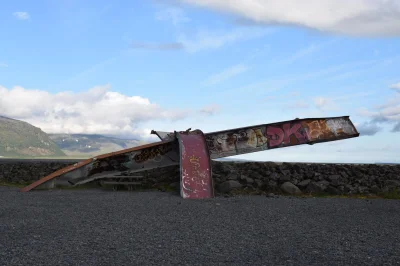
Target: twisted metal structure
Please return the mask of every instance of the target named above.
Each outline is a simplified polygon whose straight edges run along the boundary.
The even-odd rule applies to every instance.
[[[99,181],[105,184],[126,184],[130,185],[139,184],[142,179],[147,177],[142,173],[155,168],[160,169],[175,166],[180,166],[180,193],[183,198],[209,198],[214,196],[212,177],[211,160],[214,159],[255,152],[304,144],[312,144],[358,137],[359,133],[347,115],[342,117],[296,119],[287,121],[251,126],[208,133],[204,134],[201,130],[190,130],[175,132],[152,131],[151,134],[156,134],[162,141],[105,154],[88,159],[61,169],[21,189],[24,193],[33,189],[53,188],[59,186],[75,186],[95,181]]]

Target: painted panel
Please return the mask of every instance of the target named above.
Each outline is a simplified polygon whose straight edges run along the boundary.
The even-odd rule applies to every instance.
[[[355,128],[349,119],[339,118],[333,118],[331,119],[319,119],[303,121],[302,123],[305,130],[310,141],[315,141],[327,139],[331,139],[350,136],[358,133]]]
[[[269,141],[268,146],[270,148],[274,148],[292,146],[307,143],[309,139],[306,132],[301,123],[296,121],[291,121],[293,122],[288,122],[280,124],[275,125],[267,126],[267,137]]]
[[[181,195],[183,198],[196,199],[210,198],[214,196],[213,185],[212,180],[210,159],[204,135],[200,130],[195,130],[191,132],[183,132],[177,133],[180,147],[181,190]]]
[[[265,136],[265,127],[257,127],[255,128],[250,128],[240,129],[214,134],[210,133],[206,135],[206,140],[207,144],[210,154],[211,158],[215,158],[226,157],[235,155],[260,151],[268,149],[267,144],[267,139]]]
[[[208,133],[205,135],[211,159],[219,158],[260,151],[269,149],[286,147],[304,144],[311,144],[320,142],[333,141],[347,138],[358,137],[359,134],[347,115],[343,117],[323,118],[314,118],[298,119],[287,121],[241,128]]]

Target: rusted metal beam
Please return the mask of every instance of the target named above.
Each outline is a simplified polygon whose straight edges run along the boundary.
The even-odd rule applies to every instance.
[[[306,144],[312,144],[324,142],[335,141],[359,136],[360,135],[348,116],[341,117],[313,118],[297,119],[286,121],[225,130],[221,131],[206,133],[205,136],[211,159],[215,159],[266,150]],[[160,139],[167,139],[172,133],[165,132],[159,135]]]
[[[24,192],[29,191],[35,188],[51,188],[58,185],[67,186],[74,186],[90,182],[99,179],[108,178],[126,172],[132,174],[159,167],[161,168],[173,165],[179,165],[178,145],[174,139],[170,141],[163,141],[122,150],[97,156],[63,168],[21,189]]]
[[[100,179],[106,180],[124,173],[133,174],[156,168],[161,168],[181,164],[181,195],[185,198],[205,198],[213,196],[210,159],[213,159],[254,152],[271,149],[287,147],[304,144],[311,144],[346,139],[360,136],[358,132],[348,116],[341,117],[315,118],[299,119],[219,131],[203,134],[200,130],[175,132],[151,131],[151,134],[156,134],[162,141],[98,156],[61,169],[25,187],[21,191],[28,191],[36,188],[53,187],[59,185],[74,186]]]
[[[312,144],[324,142],[335,141],[359,136],[359,134],[348,116],[342,117],[320,118],[312,118],[298,119],[274,123],[214,132],[206,134],[207,145],[210,152],[211,159],[219,158],[265,150],[299,145],[304,144]]]

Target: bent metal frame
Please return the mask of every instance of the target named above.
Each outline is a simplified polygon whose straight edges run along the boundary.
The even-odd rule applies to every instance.
[[[287,147],[304,144],[312,144],[358,137],[359,133],[348,116],[337,117],[296,119],[288,121],[251,126],[208,133],[204,134],[201,130],[166,132],[152,130],[151,134],[157,135],[161,141],[97,156],[66,167],[52,173],[21,189],[22,193],[35,189],[50,189],[56,187],[72,187],[97,180],[109,184],[140,184],[131,179],[144,179],[143,173],[150,170],[166,168],[172,166],[180,166],[180,194],[183,198],[198,199],[214,197],[214,190],[211,165],[211,160],[214,159],[272,149]],[[129,178],[131,182],[125,182]]]

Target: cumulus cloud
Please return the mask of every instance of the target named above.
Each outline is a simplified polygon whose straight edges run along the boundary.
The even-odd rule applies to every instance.
[[[357,129],[360,134],[360,136],[372,136],[376,134],[377,133],[383,129],[376,124],[377,123],[370,122],[366,122],[362,124],[357,126]]]
[[[396,123],[392,130],[392,132],[400,132],[400,122]]]
[[[393,84],[389,87],[392,89],[400,93],[400,82]]]
[[[141,125],[145,122],[159,119],[173,121],[185,118],[190,112],[187,110],[173,110],[165,109],[155,103],[151,103],[149,99],[138,96],[129,96],[111,90],[111,85],[104,85],[102,86],[97,86],[86,91],[78,93],[68,92],[61,92],[56,94],[52,94],[46,91],[26,89],[22,87],[15,87],[10,89],[0,86],[0,115],[22,120],[41,128],[44,131],[48,133],[80,133],[118,135],[137,137],[147,136],[150,132],[145,132]]]
[[[338,110],[338,107],[334,100],[329,98],[323,97],[317,97],[315,98],[314,99],[314,103],[316,107],[322,111],[329,111]]]
[[[293,25],[315,29],[320,31],[357,36],[400,36],[400,1],[396,0],[355,0],[346,2],[334,0],[310,0],[306,1],[290,0],[248,0],[244,1],[230,0],[177,0],[177,1],[201,7],[236,15],[240,20],[248,20],[254,23],[267,24],[274,24]]]
[[[31,17],[30,16],[28,12],[17,11],[19,12],[15,12],[14,11],[13,16],[20,20],[27,20]]]
[[[221,72],[211,75],[205,82],[206,85],[214,85],[216,84],[232,78],[242,73],[246,72],[249,68],[246,66],[242,64],[237,64],[239,65],[235,65],[221,71]]]
[[[392,132],[400,132],[400,94],[396,94],[396,95],[392,97],[384,104],[382,104],[374,108],[368,109],[364,108],[359,111],[359,115],[370,118],[372,123],[379,124],[383,123],[390,124],[395,124],[393,128],[392,127]],[[392,85],[391,88],[396,90],[396,86]]]

